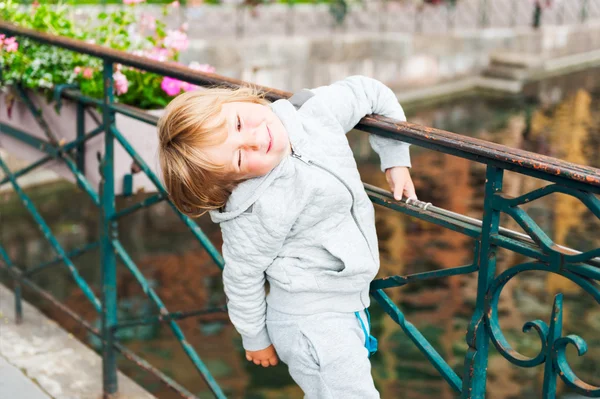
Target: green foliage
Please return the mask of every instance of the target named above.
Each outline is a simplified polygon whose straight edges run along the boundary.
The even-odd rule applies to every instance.
[[[150,57],[162,61],[177,61],[181,50],[187,46],[187,36],[184,30],[168,31],[164,23],[151,17],[136,18],[131,5],[109,12],[102,12],[96,16],[94,21],[79,15],[76,22],[75,13],[77,9],[62,1],[52,5],[47,3],[24,6],[13,0],[3,0],[0,4],[0,19],[12,22],[23,27]],[[103,64],[101,59],[53,46],[44,44],[22,37],[17,37],[18,49],[5,47],[0,40],[0,87],[19,85],[31,89],[44,92],[50,97],[53,88],[61,84],[78,84],[82,93],[95,98],[102,98],[103,93],[102,72]],[[115,97],[117,101],[144,109],[163,108],[173,97],[161,89],[162,76],[116,64],[113,76],[116,90]],[[171,8],[165,6],[163,14],[167,15]]]
[[[2,67],[2,86],[20,83],[25,87],[34,88],[49,88],[62,83],[73,83],[76,77],[73,71],[76,65],[86,61],[88,57],[52,46],[38,43],[24,38],[18,38],[18,50],[9,52],[5,49],[0,49],[0,60]],[[44,5],[39,6],[34,14],[22,9],[12,0],[8,0],[0,5],[0,18],[25,27],[81,40],[87,40],[87,34],[77,29],[68,16],[67,6],[51,7]]]

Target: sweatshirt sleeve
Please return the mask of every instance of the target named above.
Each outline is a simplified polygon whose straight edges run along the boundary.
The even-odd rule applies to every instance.
[[[244,350],[254,351],[263,349],[271,345],[266,326],[265,271],[277,256],[292,226],[286,221],[279,218],[269,218],[259,217],[253,213],[245,213],[235,218],[221,223],[223,238],[223,255],[225,262],[223,273],[224,290],[227,297],[228,314],[233,324],[242,337]]]
[[[365,115],[376,114],[396,119],[400,121],[407,121],[404,112],[392,90],[378,80],[363,76],[352,76],[327,86],[323,86],[311,90],[332,113],[347,134]],[[382,172],[391,167],[400,166],[410,167],[409,144],[388,138],[377,136],[371,133],[369,140],[372,147],[380,156]]]

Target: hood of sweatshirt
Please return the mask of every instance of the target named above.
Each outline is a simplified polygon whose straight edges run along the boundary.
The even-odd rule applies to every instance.
[[[224,210],[212,210],[209,212],[212,222],[219,223],[235,218],[250,208],[263,193],[283,172],[290,161],[290,157],[286,155],[278,165],[265,175],[249,179],[239,184],[232,192],[227,202]],[[287,100],[281,99],[269,105],[272,110],[281,121],[287,132],[290,142],[294,148],[303,147],[304,138],[305,134],[303,130],[302,125],[298,117],[296,108]]]

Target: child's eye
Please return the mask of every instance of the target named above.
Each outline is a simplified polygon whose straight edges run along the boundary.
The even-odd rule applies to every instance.
[[[241,168],[241,150],[237,153],[239,154],[238,157],[238,168]]]
[[[236,125],[237,131],[240,131],[241,127],[241,121],[239,115],[237,117],[237,127]]]

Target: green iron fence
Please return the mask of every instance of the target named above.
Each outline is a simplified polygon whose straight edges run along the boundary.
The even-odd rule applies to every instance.
[[[600,170],[456,134],[377,116],[367,116],[356,126],[359,130],[399,140],[486,165],[486,175],[483,220],[475,219],[418,201],[395,201],[388,191],[365,184],[365,189],[374,203],[468,236],[474,240],[473,261],[470,265],[403,276],[390,276],[371,282],[371,293],[375,300],[398,325],[461,398],[485,398],[489,342],[493,343],[499,353],[511,363],[521,367],[544,366],[543,398],[554,398],[558,376],[574,391],[586,397],[600,397],[600,389],[579,379],[568,364],[565,353],[567,347],[573,344],[580,356],[586,352],[587,345],[583,338],[573,335],[562,336],[562,294],[556,295],[549,324],[541,320],[526,322],[523,331],[535,330],[541,342],[540,352],[533,358],[522,355],[510,346],[499,326],[498,301],[505,284],[523,271],[539,270],[560,275],[574,282],[600,303],[600,248],[581,252],[555,244],[521,206],[554,193],[561,193],[577,198],[600,220]],[[77,139],[67,143],[58,141],[45,122],[44,117],[29,100],[27,92],[16,88],[19,97],[28,106],[47,136],[46,141],[0,122],[0,134],[7,135],[44,152],[48,155],[17,172],[12,172],[0,157],[0,167],[6,175],[0,184],[10,183],[57,254],[55,260],[23,270],[13,263],[4,249],[0,245],[0,268],[9,271],[14,280],[17,322],[22,319],[21,286],[26,285],[76,320],[102,341],[104,391],[106,398],[118,391],[116,357],[118,352],[159,378],[183,397],[196,397],[178,383],[120,344],[115,337],[117,330],[155,323],[167,323],[184,350],[217,398],[226,398],[216,380],[185,337],[176,320],[227,310],[223,307],[184,312],[169,312],[122,245],[117,234],[117,221],[124,216],[167,199],[167,195],[158,178],[116,127],[115,114],[121,113],[152,125],[156,124],[158,118],[114,102],[112,72],[117,63],[172,77],[202,86],[223,85],[237,87],[245,83],[211,74],[203,74],[178,65],[166,65],[118,51],[22,28],[0,21],[0,32],[30,39],[101,58],[104,66],[104,98],[100,100],[83,96],[74,88],[56,87],[56,99],[67,98],[77,103]],[[415,282],[477,272],[477,297],[474,311],[466,336],[467,352],[462,373],[455,372],[388,296],[384,290]],[[68,166],[81,189],[85,191],[100,210],[101,240],[66,253],[28,196],[21,188],[16,179],[52,160],[60,160]],[[101,330],[96,329],[30,279],[36,272],[65,263],[76,283],[102,318]],[[158,193],[134,205],[119,210],[115,208],[114,145],[121,145],[156,187]],[[132,320],[117,320],[116,266],[118,258],[133,275],[156,308],[156,316]],[[104,155],[101,161],[102,179],[98,193],[88,182],[83,172],[83,142],[104,133]],[[78,272],[72,259],[93,248],[100,248],[102,269],[101,298],[97,298],[91,288]],[[505,170],[541,179],[549,184],[513,199],[502,192],[503,174]],[[199,241],[219,268],[223,267],[223,258],[195,222],[170,205]],[[526,256],[533,261],[514,266],[496,276],[496,253],[501,247]],[[87,107],[101,108],[102,117],[98,127],[84,132],[83,115]],[[501,213],[508,215],[522,227],[526,234],[502,228],[499,223]],[[291,93],[263,88],[269,101],[289,97]]]

